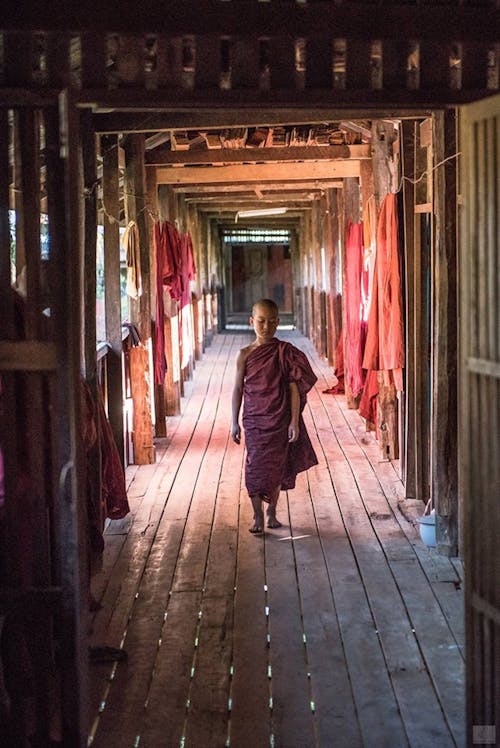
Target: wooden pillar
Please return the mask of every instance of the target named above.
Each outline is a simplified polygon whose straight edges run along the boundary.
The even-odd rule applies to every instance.
[[[195,351],[194,349],[195,356],[195,360],[200,360],[202,356],[203,346],[203,327],[202,323],[203,311],[202,299],[193,294],[191,303],[192,307],[194,329]]]
[[[403,182],[405,246],[405,295],[406,339],[405,343],[406,359],[405,393],[403,398],[404,426],[404,452],[402,464],[402,475],[405,485],[405,498],[413,499],[417,498],[416,479],[416,424],[418,412],[414,377],[415,365],[414,329],[415,299],[414,258],[415,248],[415,187],[411,180],[415,180],[414,171],[414,153],[416,145],[416,124],[414,120],[402,122],[402,174],[407,178]]]
[[[434,293],[433,306],[432,352],[433,372],[431,418],[432,437],[431,444],[431,484],[436,516],[436,533],[439,552],[448,555],[456,555],[458,547],[458,455],[457,432],[457,370],[458,366],[457,353],[458,344],[457,329],[457,161],[453,158],[434,171],[434,206],[435,226],[434,237],[433,282]],[[434,113],[434,163],[440,163],[457,152],[456,117],[454,109]]]
[[[97,225],[97,187],[96,138],[91,113],[84,110],[80,116],[83,192],[84,196],[83,225],[83,284],[82,311],[84,335],[83,349],[85,379],[95,405],[98,397],[96,321],[96,247]],[[86,454],[86,481],[89,498],[93,506],[100,506],[101,484],[101,458],[99,445],[97,441]],[[93,416],[97,421],[97,408]]]
[[[349,177],[344,179],[344,213],[345,219],[343,235],[343,244],[346,249],[346,243],[345,239],[346,235],[347,222],[354,223],[359,223],[360,217],[360,184],[358,178]],[[352,391],[348,383],[348,374],[346,358],[344,354],[345,378],[345,390],[346,402],[349,409],[356,409],[358,408],[361,395],[353,396]],[[343,320],[347,320],[346,307],[345,289],[347,285],[345,250],[343,255],[344,259],[342,271],[344,292],[342,295],[342,314]],[[344,338],[344,353],[346,350],[347,330],[344,324],[343,334]]]
[[[154,383],[154,403],[155,423],[154,432],[156,437],[166,437],[167,433],[166,410],[164,384]],[[146,179],[148,203],[152,214],[157,220],[159,216],[159,204],[158,187],[156,181],[156,169],[150,166],[146,171]],[[151,310],[155,309],[156,293],[156,261],[154,239],[154,231],[152,227],[149,232],[150,279],[150,300]],[[155,317],[153,321],[153,327],[164,324],[163,320],[159,320]]]
[[[394,157],[393,146],[398,136],[393,124],[382,121],[375,121],[372,126],[372,157],[374,184],[374,192],[378,207],[387,194],[397,189],[397,165]],[[387,439],[380,444],[383,458],[398,459],[399,455],[399,417],[394,415],[399,413],[399,407],[396,390],[394,384],[386,384],[379,376],[379,399],[377,411],[377,417],[380,431],[386,432]]]
[[[139,240],[142,293],[136,299],[130,298],[131,320],[138,328],[141,341],[142,351],[131,348],[130,354],[131,366],[131,385],[134,413],[133,419],[134,429],[133,435],[134,457],[134,464],[149,464],[154,462],[154,454],[151,403],[152,372],[151,342],[150,255],[149,230],[149,217],[146,187],[144,135],[140,133],[127,136],[124,142],[125,160],[124,188],[125,196],[125,213],[127,222],[136,222]]]
[[[120,286],[120,249],[119,216],[120,207],[119,192],[119,173],[118,138],[114,135],[101,136],[101,144],[103,163],[103,177],[102,182],[104,217],[104,262],[105,296],[106,338],[110,346],[107,364],[107,377],[108,385],[107,398],[108,416],[121,459],[124,464],[124,433],[122,367],[121,291]]]
[[[59,612],[60,650],[61,658],[60,690],[63,695],[61,739],[62,744],[82,747],[87,744],[88,710],[87,683],[88,642],[87,638],[88,582],[86,512],[82,498],[85,494],[82,453],[80,372],[81,362],[81,278],[83,259],[80,212],[82,200],[80,172],[80,133],[78,113],[69,94],[63,92],[59,112],[53,111],[51,126],[46,129],[47,155],[47,189],[49,197],[49,224],[51,239],[51,261],[54,265],[51,314],[57,351],[57,406],[54,410],[54,425],[58,438],[58,455],[53,466],[57,488],[57,528],[55,532],[59,542],[58,573],[63,592],[63,600]],[[65,159],[60,158],[61,143],[65,144]]]
[[[329,325],[331,330],[330,343],[331,350],[329,354],[329,361],[331,359],[331,365],[335,368],[337,364],[335,356],[338,342],[342,331],[342,276],[339,226],[339,190],[328,189],[327,197],[328,224],[330,228],[331,244],[331,253],[329,265],[330,277],[330,283],[329,308],[328,313],[330,321]]]

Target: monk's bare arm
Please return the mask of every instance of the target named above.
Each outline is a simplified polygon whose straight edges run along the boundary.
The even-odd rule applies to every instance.
[[[288,432],[288,439],[290,443],[296,442],[299,437],[299,423],[300,401],[298,385],[294,382],[289,383],[290,392],[291,416]]]
[[[239,423],[239,416],[243,395],[243,388],[245,364],[248,353],[247,349],[242,349],[238,355],[236,365],[236,373],[232,396],[232,418],[231,435],[234,442],[239,444],[241,440],[241,429]]]

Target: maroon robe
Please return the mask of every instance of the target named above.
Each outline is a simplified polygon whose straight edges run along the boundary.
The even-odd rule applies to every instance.
[[[248,493],[252,495],[259,493],[266,495],[278,486],[283,490],[294,488],[297,474],[317,464],[317,459],[301,415],[299,417],[299,439],[293,443],[288,443],[288,430],[291,416],[290,393],[289,383],[296,382],[299,392],[301,414],[306,402],[306,395],[317,380],[304,353],[290,343],[273,338],[270,342],[256,347],[248,356],[245,366],[243,396],[243,423],[247,453],[245,472],[245,480]]]

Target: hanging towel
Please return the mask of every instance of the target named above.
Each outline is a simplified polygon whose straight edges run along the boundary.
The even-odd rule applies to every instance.
[[[122,247],[125,249],[126,255],[127,275],[126,292],[131,298],[138,299],[142,294],[142,286],[140,256],[140,245],[139,234],[137,224],[131,220],[126,228],[121,240]]]

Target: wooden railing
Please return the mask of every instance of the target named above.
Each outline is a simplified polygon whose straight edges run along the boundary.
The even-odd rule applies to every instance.
[[[499,90],[500,10],[495,3],[464,4],[460,3],[420,4],[311,2],[240,0],[201,0],[183,0],[159,9],[148,2],[139,4],[132,14],[112,14],[104,7],[90,21],[77,6],[52,19],[50,10],[36,18],[1,15],[3,61],[0,86],[44,89],[61,83],[79,88],[81,102],[89,106],[127,104],[152,109],[171,100],[197,103],[220,102],[332,103],[338,106],[388,104],[410,105],[461,103]],[[30,23],[41,31],[27,31]],[[74,31],[60,32],[65,27]]]

